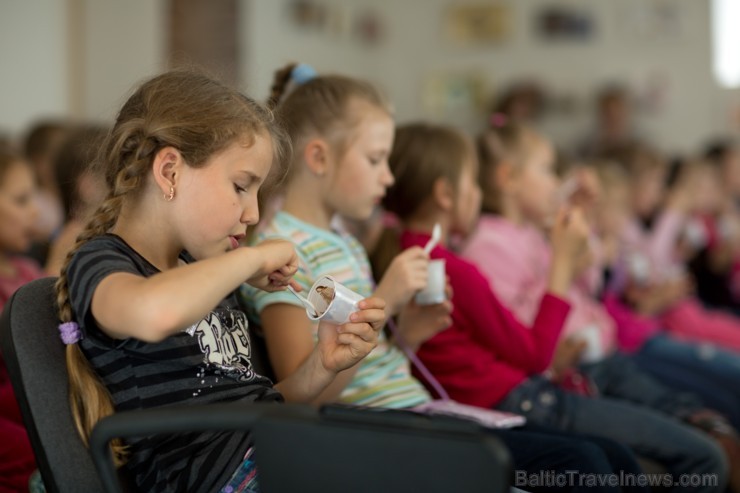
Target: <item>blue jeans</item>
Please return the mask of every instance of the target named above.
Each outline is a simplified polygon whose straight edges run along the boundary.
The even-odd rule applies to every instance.
[[[639,352],[634,356],[634,360],[641,369],[659,379],[664,385],[677,390],[691,392],[699,396],[706,406],[726,416],[735,428],[740,428],[740,354],[722,349],[709,343],[692,343],[676,340],[667,335],[659,335],[646,342]]]
[[[533,424],[528,424],[524,427],[505,430],[490,430],[490,432],[503,442],[510,452],[516,475],[525,472],[527,476],[547,471],[563,474],[575,471],[582,473],[603,475],[625,473],[639,474],[641,470],[630,450],[617,442],[605,438],[586,436],[561,431]],[[568,491],[589,493],[604,492],[616,492],[620,489],[606,485],[588,486],[573,484]],[[553,486],[525,484],[518,484],[513,485],[533,493],[564,490]],[[646,492],[650,489],[636,486],[632,488],[623,488],[623,491],[633,493]]]
[[[629,446],[636,454],[660,463],[676,478],[685,473],[716,474],[718,487],[707,486],[691,490],[697,492],[722,492],[728,479],[728,465],[721,447],[707,435],[681,422],[678,418],[687,416],[701,407],[701,403],[691,396],[678,394],[666,388],[642,373],[626,358],[615,356],[602,362],[584,367],[584,371],[594,379],[603,397],[593,398],[567,393],[542,376],[530,378],[513,390],[498,407],[503,410],[523,414],[533,422],[567,431],[610,438]],[[685,491],[677,488],[673,491]]]

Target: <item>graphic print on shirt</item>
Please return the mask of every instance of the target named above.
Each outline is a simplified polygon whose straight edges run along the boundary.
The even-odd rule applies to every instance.
[[[255,378],[255,373],[250,362],[251,348],[247,329],[248,325],[247,318],[243,312],[237,310],[219,309],[210,313],[202,320],[187,331],[197,338],[200,349],[204,355],[204,362],[219,369],[227,376],[241,382],[248,382]]]

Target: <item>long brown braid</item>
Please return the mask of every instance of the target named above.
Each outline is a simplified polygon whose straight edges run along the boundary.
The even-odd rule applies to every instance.
[[[204,167],[209,157],[237,141],[250,145],[259,133],[270,135],[273,146],[273,170],[270,177],[279,176],[290,150],[289,142],[270,111],[238,92],[202,74],[190,71],[171,71],[145,82],[125,103],[103,145],[95,165],[100,166],[109,190],[108,196],[92,217],[67,256],[56,285],[58,313],[61,323],[76,319],[69,298],[68,269],[69,263],[81,246],[91,239],[111,231],[127,202],[134,201],[143,190],[155,155],[161,149],[168,146],[178,149],[187,164],[194,167]],[[93,370],[78,343],[67,345],[66,354],[70,388],[70,402],[74,419],[83,441],[87,444],[89,435],[97,421],[115,411],[112,399],[104,384]],[[126,451],[121,442],[113,442],[112,448],[119,463],[124,460]]]

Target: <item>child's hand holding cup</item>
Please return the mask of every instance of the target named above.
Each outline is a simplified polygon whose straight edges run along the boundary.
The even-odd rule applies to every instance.
[[[351,290],[337,281],[331,276],[326,275],[321,277],[313,284],[308,293],[307,298],[317,310],[313,312],[309,309],[306,310],[309,319],[340,325],[344,324],[348,322],[351,314],[359,311],[358,303],[365,298]]]
[[[417,305],[434,305],[442,303],[447,299],[446,292],[447,281],[445,268],[446,266],[444,258],[443,259],[430,260],[428,266],[428,281],[427,286],[416,294],[414,299]]]

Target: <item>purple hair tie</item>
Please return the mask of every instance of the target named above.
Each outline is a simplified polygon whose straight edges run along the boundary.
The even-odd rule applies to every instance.
[[[59,325],[58,327],[60,334],[62,342],[66,345],[74,344],[78,342],[82,337],[82,335],[78,325],[76,322],[67,322]]]

